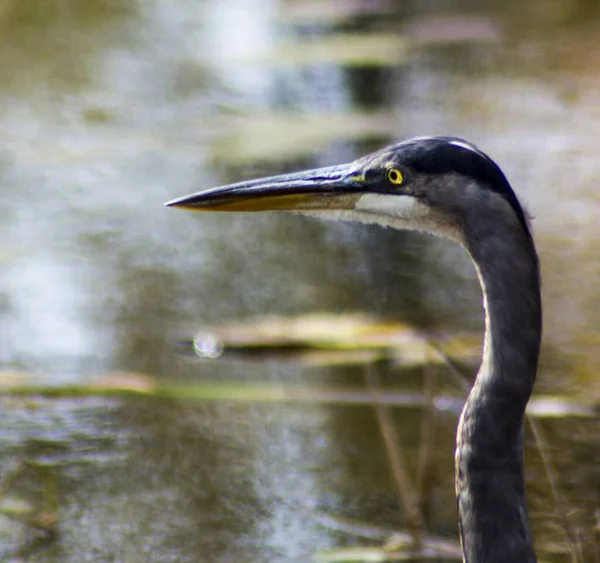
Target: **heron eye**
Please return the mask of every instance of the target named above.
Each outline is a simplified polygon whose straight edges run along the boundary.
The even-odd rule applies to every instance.
[[[399,169],[393,168],[388,168],[386,173],[387,175],[387,179],[393,184],[398,185],[402,184],[403,180],[403,176]]]

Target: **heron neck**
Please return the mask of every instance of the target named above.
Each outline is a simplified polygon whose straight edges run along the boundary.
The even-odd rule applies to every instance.
[[[486,325],[482,364],[461,416],[457,436],[456,465],[456,487],[464,558],[468,563],[509,561],[515,563],[536,561],[530,531],[524,485],[522,430],[525,409],[532,391],[537,369],[541,335],[541,304],[538,260],[532,239],[521,227],[516,227],[514,217],[495,218],[478,216],[476,226],[466,243],[477,268],[483,290]]]

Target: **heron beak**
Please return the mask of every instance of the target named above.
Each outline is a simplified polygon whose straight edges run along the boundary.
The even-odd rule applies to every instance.
[[[196,211],[244,211],[331,209],[352,209],[364,190],[364,178],[355,164],[347,164],[241,182],[205,190],[167,202],[166,206],[183,208]]]

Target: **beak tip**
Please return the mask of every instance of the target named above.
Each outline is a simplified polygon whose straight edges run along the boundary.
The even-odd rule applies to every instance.
[[[184,202],[187,198],[188,197],[184,198],[179,198],[168,201],[163,204],[166,207],[184,207]]]

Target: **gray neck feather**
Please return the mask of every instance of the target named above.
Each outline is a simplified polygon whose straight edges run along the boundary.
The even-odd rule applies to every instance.
[[[536,374],[541,336],[541,308],[538,258],[531,237],[523,228],[512,211],[496,196],[490,196],[492,200],[470,207],[475,210],[464,216],[464,243],[476,264],[483,291],[486,316],[486,332],[482,364],[460,419],[457,435],[456,466],[456,484],[461,535],[465,562],[472,563],[510,562],[515,563],[536,561],[531,536],[524,486],[522,430],[525,409],[531,394]]]
[[[532,563],[535,559],[529,525],[523,475],[522,428],[525,409],[532,391],[537,368],[541,334],[541,310],[538,260],[532,239],[507,201],[500,195],[457,174],[425,176],[411,184],[415,198],[374,193],[364,195],[357,200],[354,209],[303,210],[302,213],[330,219],[355,220],[403,229],[421,230],[457,241],[466,247],[475,263],[483,290],[486,315],[486,333],[482,364],[460,419],[457,435],[456,466],[456,486],[464,559],[469,563]]]

